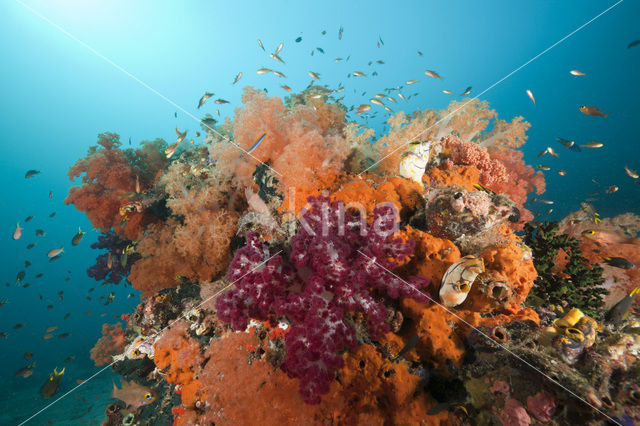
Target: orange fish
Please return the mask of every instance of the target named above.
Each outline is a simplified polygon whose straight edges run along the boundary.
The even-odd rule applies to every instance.
[[[599,108],[595,106],[584,106],[584,105],[579,107],[579,110],[584,114],[594,116],[601,116],[605,118],[607,117],[608,113],[605,113],[601,112]]]
[[[136,409],[139,407],[151,404],[157,399],[157,394],[155,390],[137,383],[132,380],[129,382],[122,380],[122,388],[118,389],[114,382],[111,398],[119,399],[125,403],[128,408],[130,406]]]
[[[588,239],[595,241],[600,244],[629,244],[640,245],[640,239],[636,238],[626,237],[623,233],[617,232],[612,232],[592,230],[586,230],[582,232],[582,236]]]

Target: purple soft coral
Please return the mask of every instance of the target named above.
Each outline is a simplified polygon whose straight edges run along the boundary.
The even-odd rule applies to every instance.
[[[271,255],[267,245],[254,234],[249,235],[247,245],[236,252],[226,278],[236,286],[217,300],[218,317],[222,320],[232,324],[235,329],[245,329],[250,318],[274,322],[285,317],[292,323],[285,339],[287,354],[281,367],[289,376],[300,378],[300,392],[307,403],[318,403],[321,395],[327,393],[337,370],[343,366],[341,353],[346,349],[354,349],[357,344],[355,330],[345,319],[345,313],[360,312],[366,315],[370,334],[374,339],[389,329],[386,306],[374,293],[375,289],[385,291],[390,298],[410,298],[427,303],[428,297],[418,289],[429,284],[424,277],[412,277],[409,283],[388,272],[407,259],[413,253],[413,242],[394,237],[397,215],[393,204],[376,208],[372,223],[361,222],[358,217],[346,213],[342,202],[330,203],[326,197],[310,197],[311,210],[302,210],[300,219],[302,226],[291,242],[292,249],[289,263],[280,255]]]
[[[131,242],[120,238],[120,236],[113,231],[109,231],[98,236],[98,241],[90,246],[93,249],[107,249],[108,252],[97,256],[95,265],[87,269],[87,275],[98,281],[104,280],[108,283],[119,284],[129,273],[132,265],[139,256],[136,254],[128,257],[127,264],[123,266],[120,259],[123,249]],[[112,263],[110,268],[108,262],[109,253],[111,253]]]

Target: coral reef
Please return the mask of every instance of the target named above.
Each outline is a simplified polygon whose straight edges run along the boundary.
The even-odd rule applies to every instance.
[[[123,330],[120,323],[113,324],[115,325],[104,324],[102,330],[103,337],[100,338],[90,352],[91,358],[97,366],[111,363],[113,356],[119,354],[125,348],[125,330]]]
[[[106,325],[91,355],[98,366],[113,362],[112,370],[151,395],[140,407],[107,406],[105,424],[254,424],[363,424],[594,424],[607,419],[639,420],[640,340],[635,312],[605,322],[604,285],[620,296],[637,277],[637,269],[614,269],[603,258],[623,254],[632,264],[640,261],[635,239],[640,220],[627,216],[595,222],[576,213],[560,224],[535,224],[525,204],[531,192],[544,192],[544,175],[525,164],[521,150],[529,124],[520,117],[502,122],[483,100],[454,101],[445,109],[392,114],[388,133],[376,138],[375,131],[349,119],[348,110],[328,87],[314,85],[283,100],[247,87],[233,118],[220,124],[210,115],[202,119],[204,142],[183,143],[184,133],[169,149],[160,139],[123,151],[117,135],[106,132],[68,174],[83,180],[71,190],[66,201],[85,213],[102,234],[92,247],[104,250],[87,274],[113,284],[126,280],[142,293],[142,300],[126,318],[127,327]],[[588,239],[584,231],[603,232],[607,240]],[[261,143],[247,153],[263,134]]]

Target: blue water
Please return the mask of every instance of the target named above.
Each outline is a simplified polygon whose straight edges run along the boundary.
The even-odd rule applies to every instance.
[[[1,298],[11,302],[0,308],[0,330],[10,333],[0,344],[0,371],[6,390],[0,398],[0,423],[17,424],[46,405],[36,392],[55,366],[68,368],[59,393],[72,389],[76,379],[85,378],[97,371],[87,353],[100,335],[101,324],[133,309],[139,298],[126,299],[131,288],[101,286],[84,274],[98,253],[88,247],[97,238],[85,216],[62,203],[71,184],[66,171],[96,140],[97,133],[113,130],[135,145],[145,139],[175,139],[174,128],[199,129],[199,124],[182,110],[200,117],[219,109],[222,117],[231,117],[245,85],[267,89],[270,95],[285,96],[280,83],[299,91],[309,84],[308,70],[322,74],[320,83],[335,88],[342,82],[347,106],[366,103],[371,95],[410,79],[421,80],[404,93],[419,93],[402,106],[407,113],[416,109],[444,108],[453,99],[443,89],[459,93],[471,85],[473,96],[506,78],[481,96],[505,120],[521,115],[532,124],[524,151],[527,164],[548,164],[546,198],[557,201],[550,219],[561,220],[593,192],[601,193],[593,203],[604,217],[629,211],[640,214],[640,188],[623,172],[624,165],[640,170],[638,139],[640,46],[627,50],[628,43],[640,37],[640,3],[626,0],[509,77],[514,71],[615,3],[610,1],[552,2],[463,1],[443,2],[299,2],[210,2],[38,0],[5,1],[0,4],[0,94],[0,170],[4,184],[0,202],[2,238]],[[80,403],[73,393],[31,421],[39,425],[50,419],[63,425],[102,419],[104,404]],[[605,148],[570,153],[554,141],[559,136],[582,143],[601,141]],[[111,378],[105,373],[91,385],[91,398],[107,401]],[[13,377],[14,370],[27,364],[22,355],[33,351],[37,366],[31,378]],[[206,90],[232,102],[221,106],[210,103],[197,111],[197,101]],[[285,66],[272,60],[256,44],[259,37],[269,53],[282,41]],[[578,105],[596,105],[610,114],[606,119],[581,115]],[[26,289],[14,285],[16,273],[24,268],[24,260],[31,261],[25,281],[33,285]],[[72,332],[67,339],[42,340],[45,328],[57,325],[56,333]],[[64,245],[66,254],[57,262],[48,263],[46,251]],[[284,72],[287,78],[257,75],[255,71],[263,66]],[[558,151],[561,157],[536,159],[535,155],[549,145]],[[80,246],[71,247],[70,241],[79,226],[88,232]],[[115,290],[116,302],[106,307],[96,299]],[[10,239],[18,220],[24,228],[20,241]],[[424,76],[424,69],[434,69],[445,78],[441,81]],[[65,413],[87,411],[85,417],[68,420]],[[29,168],[43,171],[31,180],[23,178]],[[367,78],[347,78],[347,74],[357,70],[368,74]],[[587,78],[568,75],[571,68],[587,72]],[[616,194],[602,194],[611,184],[621,187]],[[524,92],[531,88],[538,103],[534,106]],[[380,117],[370,124],[380,132],[384,124]],[[90,287],[98,287],[89,302],[85,297]],[[230,84],[240,70],[244,75],[237,85]],[[34,237],[37,228],[45,229],[46,237]],[[24,322],[27,326],[14,332],[12,325]],[[548,205],[534,206],[534,211],[548,211]],[[336,34],[342,25],[345,29],[340,42]],[[62,362],[69,354],[77,357],[70,363]],[[58,301],[57,291],[64,290],[64,301]],[[33,251],[25,248],[30,242],[38,242]],[[349,57],[349,61],[333,62],[335,57]],[[23,222],[28,215],[36,216],[29,224]]]

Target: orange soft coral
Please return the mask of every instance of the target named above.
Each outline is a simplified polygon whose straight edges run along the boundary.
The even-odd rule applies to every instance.
[[[113,325],[103,324],[102,331],[103,337],[100,338],[90,352],[90,356],[97,367],[112,362],[112,357],[122,352],[125,346],[125,332],[119,322]]]
[[[258,417],[263,425],[300,424],[417,424],[422,421],[434,425],[445,424],[446,413],[425,418],[426,411],[436,403],[423,389],[420,378],[409,373],[406,364],[391,364],[383,359],[373,346],[361,345],[355,352],[344,355],[345,365],[340,371],[340,381],[333,381],[329,394],[325,396],[320,404],[308,405],[303,403],[297,392],[298,383],[263,360],[254,360],[249,363],[250,354],[260,343],[253,333],[234,333],[213,341],[205,355],[210,357],[199,378],[207,387],[207,398],[208,406],[202,421],[223,425],[228,424],[253,424]]]
[[[204,393],[202,384],[196,378],[196,374],[200,369],[203,359],[198,342],[189,336],[187,323],[183,320],[179,320],[164,331],[154,345],[155,351],[153,359],[157,367],[164,371],[166,381],[179,387],[184,406],[191,407],[198,400],[204,400]]]
[[[280,192],[290,198],[290,190],[295,192],[295,201],[285,201],[284,205],[294,204],[296,211],[306,203],[306,198],[314,192],[331,185],[341,170],[350,150],[342,134],[344,123],[344,112],[333,104],[329,105],[320,100],[309,100],[307,104],[300,104],[287,108],[279,97],[269,97],[262,91],[247,87],[242,95],[243,107],[237,109],[233,127],[234,143],[247,150],[251,147],[262,134],[266,132],[266,138],[250,156],[236,146],[227,142],[212,144],[210,150],[212,158],[230,171],[236,186],[247,187],[253,184],[253,174],[259,162],[268,162],[280,184]]]
[[[136,288],[147,294],[163,288],[174,287],[179,284],[179,276],[195,281],[211,281],[227,267],[230,261],[229,244],[236,231],[236,225],[239,214],[237,205],[229,194],[230,188],[227,183],[219,177],[212,177],[205,179],[194,179],[191,174],[183,173],[180,163],[172,166],[160,181],[168,195],[167,204],[173,214],[182,218],[181,223],[174,219],[169,219],[163,223],[151,225],[140,239],[136,249],[142,256],[132,267],[129,279]]]

